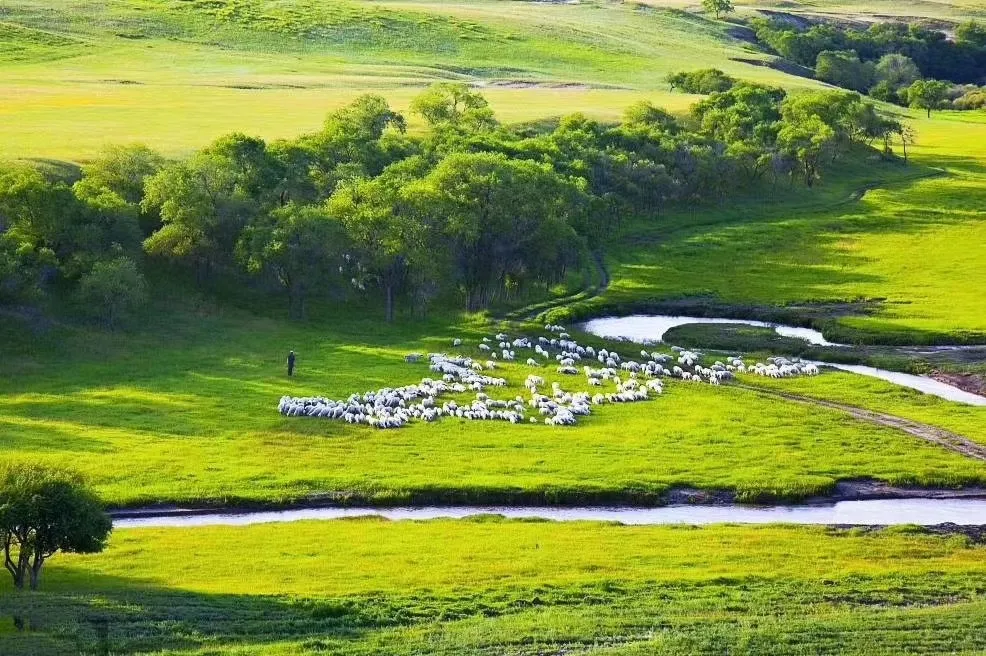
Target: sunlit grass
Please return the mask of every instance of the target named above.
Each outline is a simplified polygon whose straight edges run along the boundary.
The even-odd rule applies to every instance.
[[[843,196],[829,199],[825,188],[817,192],[815,208],[753,202],[695,212],[680,212],[627,227],[624,248],[613,248],[611,258],[613,282],[601,303],[621,303],[687,296],[708,296],[725,303],[776,305],[810,302],[874,300],[881,306],[875,316],[839,318],[842,325],[876,331],[908,330],[942,334],[985,333],[986,321],[978,285],[972,282],[986,274],[986,219],[982,213],[986,192],[983,178],[986,136],[986,120],[981,113],[951,113],[914,121],[921,145],[912,156],[917,164],[944,170],[941,175],[909,181],[893,181],[921,171],[875,165],[847,177],[838,164],[830,166],[832,181],[822,183]],[[850,188],[860,188],[871,180],[881,185],[859,201],[847,202]]]
[[[49,564],[43,593],[14,596],[0,580],[0,610],[37,623],[44,631],[6,634],[5,653],[92,651],[99,643],[94,618],[106,619],[108,645],[114,654],[168,648],[168,653],[277,654],[518,654],[567,652],[596,653],[799,653],[830,654],[935,653],[983,648],[983,548],[958,537],[935,537],[902,530],[872,533],[799,527],[632,527],[585,523],[508,522],[490,520],[393,522],[366,520],[187,529],[117,530],[106,553],[84,557],[59,556]]]

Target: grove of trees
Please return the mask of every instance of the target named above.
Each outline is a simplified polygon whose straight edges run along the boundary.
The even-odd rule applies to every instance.
[[[974,109],[986,105],[986,91],[981,86],[986,68],[986,26],[970,21],[958,26],[952,39],[943,32],[914,24],[895,22],[875,23],[865,30],[849,29],[822,22],[804,28],[779,18],[752,20],[758,40],[768,48],[785,59],[813,70],[818,79],[840,87],[868,94],[879,100],[931,110],[947,106],[957,109]]]
[[[365,296],[376,300],[388,321],[401,311],[421,314],[438,298],[472,311],[547,289],[579,271],[624,215],[657,218],[663,210],[684,204],[722,201],[734,190],[786,178],[812,186],[825,166],[838,166],[839,155],[900,129],[882,118],[857,94],[825,90],[789,96],[779,89],[737,82],[715,70],[687,78],[716,88],[684,117],[674,117],[645,102],[628,108],[621,123],[607,125],[575,113],[545,127],[500,125],[483,96],[463,84],[443,83],[425,90],[411,105],[428,126],[421,134],[407,134],[405,117],[377,96],[366,95],[329,115],[320,131],[270,143],[242,134],[227,134],[188,158],[168,160],[142,146],[112,148],[69,181],[19,164],[0,168],[0,304],[25,304],[68,298],[110,327],[125,322],[155,290],[146,277],[148,263],[185,269],[203,289],[229,279],[282,298],[292,317],[304,317],[311,300],[336,301]]]

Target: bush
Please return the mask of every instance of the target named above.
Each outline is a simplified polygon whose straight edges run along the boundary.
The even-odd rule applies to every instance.
[[[870,62],[861,62],[855,51],[822,51],[817,57],[815,72],[818,79],[840,87],[857,91],[865,91],[872,85],[875,76],[874,65]]]
[[[89,273],[82,277],[78,292],[79,298],[90,315],[101,320],[107,327],[114,327],[132,316],[147,300],[147,287],[145,278],[131,259],[122,256],[115,259],[97,262]]]
[[[886,80],[879,82],[869,90],[868,95],[877,100],[901,105],[906,104],[905,99],[901,98],[897,88]]]
[[[712,93],[728,91],[736,84],[737,80],[727,75],[719,69],[710,68],[687,72],[680,72],[669,75],[666,79],[672,89],[677,89],[685,93],[690,93],[707,95]]]
[[[983,109],[986,105],[986,88],[980,88],[966,93],[958,98],[953,103],[953,107],[958,110],[966,110]]]

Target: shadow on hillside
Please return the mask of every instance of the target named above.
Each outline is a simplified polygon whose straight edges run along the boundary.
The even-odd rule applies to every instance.
[[[307,599],[243,594],[209,594],[169,589],[124,578],[86,573],[79,592],[11,592],[4,581],[5,591],[0,597],[0,652],[7,656],[90,654],[126,654],[164,650],[186,650],[210,647],[262,645],[279,641],[302,640],[317,635],[321,642],[344,646],[371,631],[415,620],[413,612],[384,597]],[[47,576],[60,574],[55,567]]]
[[[714,298],[759,298],[768,303],[790,300],[833,300],[840,295],[851,297],[857,287],[879,288],[886,278],[864,269],[873,260],[864,253],[843,246],[853,238],[884,234],[915,235],[942,224],[956,224],[970,220],[970,213],[980,211],[986,199],[986,176],[982,185],[964,175],[986,175],[986,164],[967,157],[938,157],[933,163],[953,171],[944,175],[889,182],[856,200],[801,210],[780,206],[758,213],[756,206],[737,205],[717,213],[715,224],[699,221],[692,226],[678,217],[661,228],[661,217],[654,218],[655,225],[642,225],[639,244],[632,233],[623,238],[628,247],[614,275],[614,283],[607,297],[618,302],[657,300],[668,295],[707,296]]]

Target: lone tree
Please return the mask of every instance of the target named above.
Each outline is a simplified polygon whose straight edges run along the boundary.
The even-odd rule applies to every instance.
[[[0,471],[0,540],[4,553],[4,565],[11,575],[16,588],[23,589],[27,580],[32,591],[38,589],[42,567],[46,560],[59,551],[70,553],[97,553],[104,548],[112,526],[111,519],[102,509],[100,502],[83,484],[78,476],[68,472],[38,466],[26,465],[8,467]]]
[[[734,12],[734,7],[731,0],[702,0],[702,5],[705,11],[709,13],[714,13],[717,20],[724,14]]]
[[[926,109],[928,118],[930,118],[932,110],[941,108],[944,104],[950,87],[946,82],[935,80],[916,80],[907,90],[907,97],[910,107],[918,109]]]

